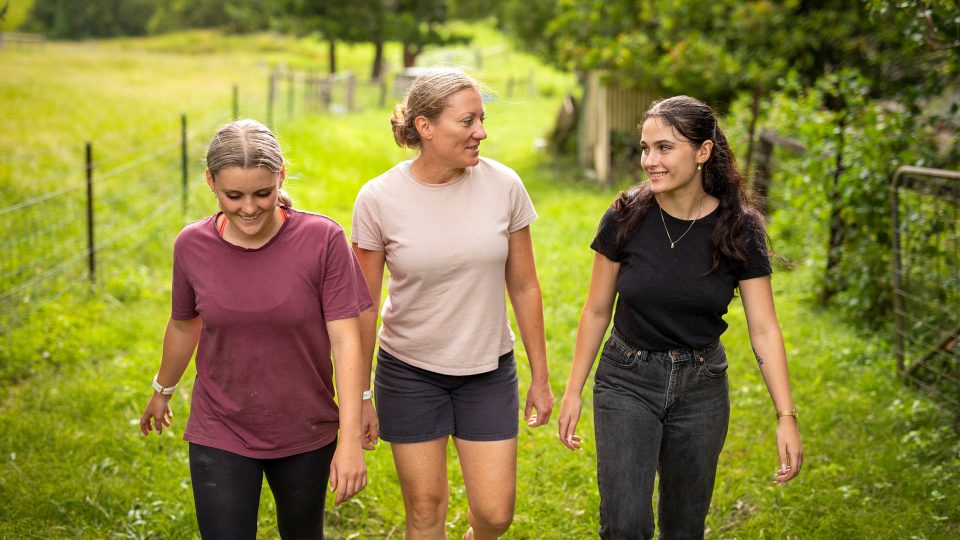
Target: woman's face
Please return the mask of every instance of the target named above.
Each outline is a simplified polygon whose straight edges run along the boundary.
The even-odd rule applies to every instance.
[[[207,183],[217,197],[219,205],[233,231],[252,240],[258,239],[272,232],[274,223],[279,191],[285,175],[284,168],[279,173],[275,173],[266,168],[260,167],[255,168],[229,167],[219,171],[214,178],[207,170]]]
[[[479,143],[488,136],[483,126],[484,116],[483,102],[481,96],[476,90],[467,88],[459,91],[448,98],[447,104],[438,118],[432,121],[425,118],[418,124],[423,142],[423,151],[450,168],[460,169],[476,165],[479,161]]]
[[[698,163],[704,163],[709,156],[709,149],[706,144],[696,147],[688,140],[677,133],[673,128],[658,117],[651,117],[643,123],[641,131],[641,147],[642,151],[641,164],[651,181],[651,188],[654,193],[672,193],[694,188],[702,189],[701,176],[697,168]]]

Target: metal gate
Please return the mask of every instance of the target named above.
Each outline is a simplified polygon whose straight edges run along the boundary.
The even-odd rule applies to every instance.
[[[960,303],[960,239],[958,235],[958,218],[960,214],[960,172],[914,167],[900,167],[894,175],[892,185],[895,348],[898,372],[910,383],[960,409]]]

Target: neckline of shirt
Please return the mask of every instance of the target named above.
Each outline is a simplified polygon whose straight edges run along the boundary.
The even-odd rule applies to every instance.
[[[717,215],[719,209],[719,205],[711,211],[704,215],[699,217],[694,220],[687,220],[676,217],[672,215],[666,210],[659,206],[655,199],[655,203],[659,207],[665,217],[671,220],[682,223],[686,223],[688,224],[693,221],[705,221],[711,219]]]
[[[457,177],[449,181],[441,183],[430,183],[422,181],[415,176],[412,171],[412,166],[413,160],[409,160],[401,163],[401,169],[405,176],[418,185],[431,189],[442,189],[456,185],[462,182],[467,177],[470,167],[465,168],[463,173]]]
[[[281,236],[296,213],[294,209],[290,207],[284,206],[287,215],[287,219],[283,220],[278,230],[266,243],[259,247],[255,248],[249,248],[237,245],[230,242],[220,235],[217,229],[217,223],[219,216],[224,213],[220,210],[212,216],[212,220],[211,228],[218,241],[233,249],[244,252],[257,252],[265,249],[271,245]]]

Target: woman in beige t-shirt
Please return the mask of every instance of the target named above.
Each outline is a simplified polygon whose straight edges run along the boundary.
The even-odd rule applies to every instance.
[[[541,292],[536,273],[529,225],[538,217],[520,179],[512,169],[478,154],[481,141],[485,139],[483,100],[477,82],[458,69],[432,70],[418,77],[391,119],[395,140],[401,146],[420,150],[416,158],[398,165],[366,184],[357,196],[351,238],[375,304],[361,315],[366,359],[372,358],[376,339],[376,323],[385,266],[389,269],[388,296],[383,305],[375,386],[379,426],[370,401],[363,401],[364,425],[370,447],[378,435],[390,443],[406,507],[406,538],[444,538],[449,487],[446,472],[446,446],[451,435],[456,444],[469,503],[467,538],[495,538],[505,533],[514,516],[519,400],[513,345],[504,292],[508,292],[531,368],[531,385],[526,396],[525,417],[531,428],[548,423],[554,399],[548,381]]]

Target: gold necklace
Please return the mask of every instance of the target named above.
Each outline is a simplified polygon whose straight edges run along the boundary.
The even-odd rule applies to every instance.
[[[698,207],[698,211],[696,216],[685,231],[675,240],[673,240],[667,227],[665,221],[662,209],[658,203],[658,208],[663,226],[669,241],[670,241],[670,248],[673,249],[676,243],[680,241],[692,228],[696,221],[699,219],[702,208],[703,197],[701,197]]]

